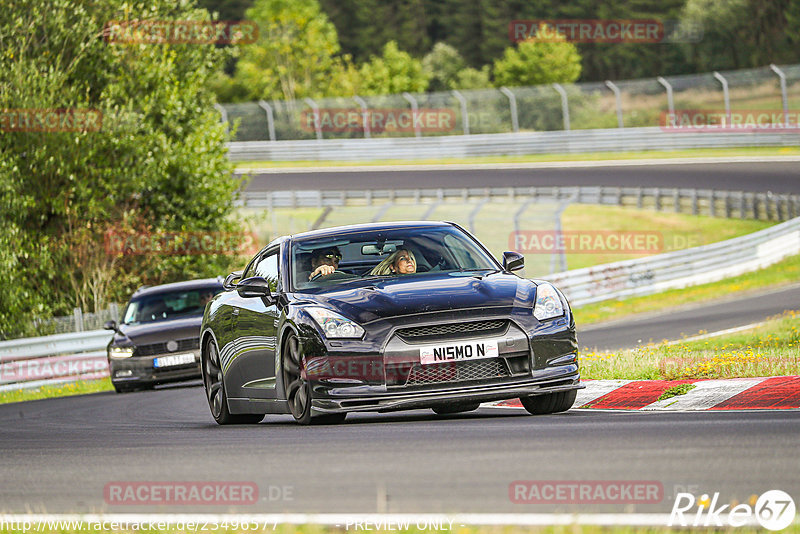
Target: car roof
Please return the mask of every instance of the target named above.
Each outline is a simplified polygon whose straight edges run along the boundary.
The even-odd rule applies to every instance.
[[[152,286],[146,286],[138,289],[132,296],[137,298],[166,292],[197,289],[211,287],[217,287],[222,288],[222,278],[208,278],[206,279],[199,279]]]
[[[342,234],[355,233],[366,231],[381,230],[390,230],[406,228],[428,227],[432,228],[453,226],[452,223],[440,221],[398,221],[392,222],[366,223],[320,229],[296,234],[289,236],[293,239],[300,238],[310,238],[332,236],[341,236]]]

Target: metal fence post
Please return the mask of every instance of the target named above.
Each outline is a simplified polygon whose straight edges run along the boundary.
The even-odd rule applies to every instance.
[[[468,223],[469,229],[472,234],[475,234],[475,219],[478,213],[481,209],[489,200],[487,191],[487,196],[480,200],[469,214],[468,217]]]
[[[461,110],[464,135],[470,135],[469,124],[469,120],[466,100],[462,94],[457,90],[452,90],[452,93],[456,98],[459,101]]]
[[[516,98],[512,91],[505,87],[501,87],[500,90],[509,100],[510,111],[511,115],[512,127],[513,132],[518,132],[519,130],[518,116],[517,109]]]
[[[261,108],[265,110],[267,118],[268,133],[271,141],[276,141],[275,131],[273,110],[271,105],[263,100],[259,100],[258,104]]]
[[[568,96],[565,90],[561,84],[557,83],[552,83],[554,89],[558,92],[561,97],[562,109],[562,114],[563,120],[564,130],[569,131],[570,129],[570,119],[568,101]]]
[[[359,96],[357,95],[352,98],[360,105],[362,112],[362,117],[364,133],[364,138],[370,138],[371,134],[369,126],[368,115],[368,110],[366,102]]]
[[[727,126],[730,127],[731,125],[731,114],[729,94],[728,83],[726,79],[718,72],[714,70],[713,75],[721,84],[723,89],[724,104],[727,122]]]
[[[73,309],[73,314],[75,326],[75,331],[80,332],[84,331],[83,318],[82,309],[78,307]]]
[[[663,77],[659,76],[657,80],[661,85],[665,87],[667,94],[668,105],[669,121],[670,122],[664,126],[675,126],[675,114],[673,94],[673,89],[670,83]]]
[[[220,113],[222,122],[226,123],[225,124],[225,129],[226,133],[229,133],[229,124],[227,111],[224,107],[217,103],[215,103],[214,108]]]
[[[615,97],[616,105],[616,109],[618,124],[618,128],[624,128],[623,119],[621,99],[621,94],[619,89],[611,80],[606,80],[605,85],[614,93]]]
[[[782,103],[784,114],[784,127],[789,128],[789,116],[788,103],[786,83],[786,78],[784,72],[774,64],[770,64],[770,69],[777,74],[780,80],[780,84],[782,97]]]
[[[716,200],[715,190],[712,189],[710,193],[709,200],[709,215],[712,217],[716,217],[716,213],[715,198]]]
[[[114,302],[109,304],[109,308],[110,319],[115,321],[119,321],[121,319],[119,316],[119,308],[117,303]]]
[[[573,192],[569,198],[562,200],[554,216],[554,234],[560,238],[563,232],[562,219],[563,211],[577,198],[577,192]],[[556,256],[551,254],[550,274],[553,274],[554,272],[563,272],[567,270],[566,252],[565,252],[564,247],[560,247],[560,251],[558,253],[558,261],[559,267],[557,271],[555,267],[556,261]]]
[[[314,121],[315,125],[316,137],[319,140],[323,139],[321,127],[321,120],[320,116],[319,107],[313,99],[306,97],[304,101],[312,110],[314,114]]]
[[[417,138],[421,137],[421,130],[419,124],[417,120],[418,110],[418,105],[416,100],[411,94],[407,92],[403,92],[402,95],[406,101],[410,103],[412,111],[412,120],[414,125],[415,135]]]

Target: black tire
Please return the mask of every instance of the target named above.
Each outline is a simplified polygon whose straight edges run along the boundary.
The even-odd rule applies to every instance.
[[[135,390],[135,388],[130,386],[126,386],[114,384],[112,384],[117,394],[122,394],[131,392]]]
[[[290,411],[296,422],[302,425],[311,425],[311,406],[312,402],[310,382],[304,378],[302,373],[303,359],[302,351],[299,340],[294,333],[290,333],[284,341],[281,362],[283,383],[286,398]]]
[[[334,425],[342,423],[345,419],[347,415],[346,411],[345,413],[330,413],[312,416],[311,425]]]
[[[576,400],[577,390],[570,390],[555,393],[519,398],[523,406],[531,415],[538,415],[564,412],[571,408]]]
[[[264,418],[264,414],[231,414],[228,409],[226,393],[224,387],[223,374],[220,366],[219,353],[215,341],[210,337],[206,343],[206,349],[203,353],[202,360],[202,370],[204,386],[212,416],[219,425],[240,424],[257,424]]]
[[[479,408],[480,404],[479,402],[457,404],[439,406],[432,408],[435,413],[439,415],[446,415],[465,412],[473,411]]]
[[[312,415],[312,391],[310,382],[303,375],[302,370],[304,364],[302,350],[298,338],[294,333],[290,333],[284,341],[282,355],[282,374],[286,398],[292,415],[296,422],[302,425],[330,425],[344,422],[347,413],[331,413]]]

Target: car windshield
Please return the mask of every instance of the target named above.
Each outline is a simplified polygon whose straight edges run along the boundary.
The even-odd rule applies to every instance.
[[[392,229],[345,231],[334,236],[295,239],[292,243],[291,254],[291,263],[293,286],[295,290],[325,287],[366,279],[415,277],[435,273],[494,270],[498,269],[497,262],[472,239],[458,228],[448,226],[438,227],[425,226]]]
[[[194,316],[202,316],[208,301],[215,295],[222,291],[222,287],[214,286],[212,287],[204,287],[188,290],[153,293],[137,298],[133,298],[127,305],[123,318],[123,324],[132,324],[147,323]]]

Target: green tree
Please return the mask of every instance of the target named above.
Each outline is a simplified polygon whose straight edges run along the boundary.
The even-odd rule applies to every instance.
[[[423,58],[422,63],[424,71],[429,79],[429,84],[428,89],[431,91],[442,91],[454,88],[458,79],[459,74],[466,66],[464,60],[455,48],[445,43],[440,42],[435,45],[431,51]]]
[[[404,91],[415,92],[422,92],[427,88],[428,82],[427,76],[423,69],[421,61],[413,58],[407,53],[400,50],[394,41],[390,41],[384,46],[382,56],[373,56],[370,61],[361,65],[359,69],[360,79],[357,93],[367,95],[379,95],[400,93]]]
[[[713,0],[687,0],[682,15],[682,20],[701,25],[704,31],[703,40],[688,46],[688,61],[695,71],[749,68],[773,63],[796,62],[800,57],[800,50],[792,44],[792,38],[797,39],[797,17],[799,13],[796,0],[731,0],[724,2]]]
[[[452,89],[462,89],[466,90],[473,89],[483,89],[492,87],[492,84],[490,80],[490,67],[486,65],[480,69],[476,69],[468,67],[460,71],[452,85]]]
[[[270,99],[293,100],[301,98],[326,96],[337,91],[332,74],[343,71],[342,58],[336,57],[340,50],[336,28],[322,11],[316,0],[256,0],[255,4],[246,13],[247,18],[256,22],[260,30],[257,42],[243,48],[237,65],[236,78],[241,85],[250,89],[249,99]]]
[[[225,151],[226,133],[213,106],[214,96],[205,86],[225,55],[212,45],[118,44],[103,42],[103,28],[111,20],[148,19],[207,20],[205,10],[177,6],[169,0],[130,3],[123,0],[103,0],[88,4],[79,0],[10,0],[0,12],[0,109],[5,110],[2,122],[5,131],[0,136],[0,283],[11,290],[0,292],[0,337],[19,332],[33,317],[65,314],[78,304],[87,311],[127,297],[136,285],[224,273],[232,259],[227,256],[164,257],[155,255],[121,257],[106,253],[104,244],[106,233],[128,230],[151,233],[195,231],[229,231],[235,229],[230,219],[233,194],[240,184],[230,178],[232,168]],[[70,131],[20,131],[10,126],[22,116],[32,117],[26,110],[97,110],[103,117],[90,128],[63,128]]]
[[[511,47],[507,48],[502,58],[496,61],[494,65],[494,82],[496,86],[524,86],[558,82],[574,82],[580,76],[581,68],[581,59],[575,45],[558,38],[557,34],[546,40],[539,40],[533,39],[520,42],[517,47]]]

